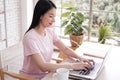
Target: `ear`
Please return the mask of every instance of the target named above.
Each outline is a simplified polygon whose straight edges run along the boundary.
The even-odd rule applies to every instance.
[[[41,15],[40,20],[42,20],[43,16],[42,17]]]

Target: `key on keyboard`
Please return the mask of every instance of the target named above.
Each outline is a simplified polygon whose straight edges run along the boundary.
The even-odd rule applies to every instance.
[[[79,74],[86,75],[90,73],[90,70],[80,70]]]

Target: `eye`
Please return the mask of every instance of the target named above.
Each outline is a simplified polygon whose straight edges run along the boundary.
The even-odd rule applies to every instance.
[[[54,15],[50,15],[51,19],[53,16]]]

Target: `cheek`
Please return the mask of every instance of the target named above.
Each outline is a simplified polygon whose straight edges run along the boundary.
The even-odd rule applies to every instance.
[[[50,18],[44,18],[44,21],[47,22],[45,23],[50,22]]]
[[[50,25],[51,21],[49,18],[46,18],[43,22],[43,24],[47,27],[49,27],[51,24]]]

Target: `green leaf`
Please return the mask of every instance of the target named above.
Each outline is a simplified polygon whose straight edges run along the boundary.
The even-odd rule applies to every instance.
[[[69,22],[68,20],[64,20],[61,26],[61,27],[65,27],[63,26],[67,25],[68,21]]]
[[[62,4],[62,8],[71,7],[73,7],[73,4],[69,3],[71,2],[67,2]]]
[[[82,23],[84,20],[84,15],[81,13],[76,13],[77,17],[81,20]]]
[[[99,39],[105,39],[110,36],[110,26],[108,25],[102,25],[99,29]]]
[[[64,32],[65,36],[66,34],[70,34],[74,33],[76,35],[80,35],[83,31],[85,29],[82,28],[82,24],[84,20],[84,16],[80,11],[79,13],[79,8],[75,6],[74,5],[73,3],[66,3],[62,5],[66,11],[66,12],[61,15],[62,18],[63,16],[63,20],[64,20],[62,24],[62,28],[64,26],[65,27]],[[72,7],[71,5],[72,4]]]
[[[66,35],[72,33],[72,29],[73,29],[72,25],[67,25],[65,29],[64,30],[64,34]]]
[[[72,13],[70,12],[66,12],[62,13],[61,17],[67,17]]]
[[[66,10],[73,12],[77,11],[79,9],[75,7],[68,7],[70,8],[66,8]]]

